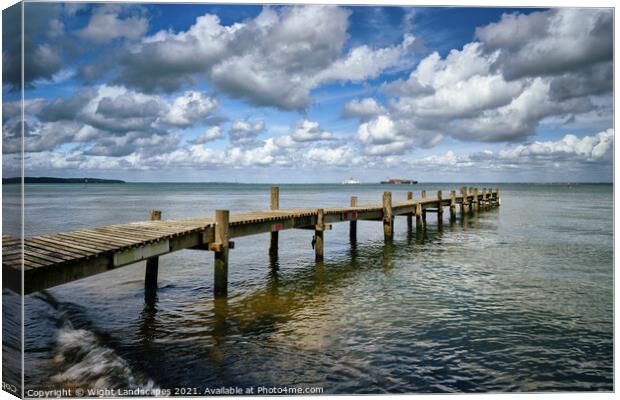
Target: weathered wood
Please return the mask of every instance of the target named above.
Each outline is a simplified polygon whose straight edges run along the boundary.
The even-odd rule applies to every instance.
[[[422,218],[422,204],[417,202],[416,207],[415,213],[416,217],[416,227],[417,229],[422,228],[424,228],[425,222]]]
[[[438,224],[442,224],[443,220],[443,212],[442,195],[442,191],[438,191],[437,194],[437,208]]]
[[[426,191],[424,190],[422,190],[421,193],[421,198],[424,199],[428,196],[426,196]]]
[[[278,253],[278,248],[279,234],[278,230],[275,230],[270,233],[270,238],[269,255],[272,257],[277,257]],[[272,210],[279,210],[279,187],[271,187],[271,191],[270,208]]]
[[[392,210],[392,193],[386,191],[383,195],[383,217],[384,237],[386,240],[390,240],[393,238],[393,234],[394,228],[393,229],[394,220],[394,216]]]
[[[219,251],[214,252],[214,293],[215,297],[223,297],[227,295],[228,278],[229,226],[230,214],[228,210],[216,210],[215,217],[215,243],[221,245]]]
[[[463,186],[460,190],[462,199],[461,208],[461,214],[463,214],[466,212],[466,208],[468,205],[468,199],[467,188]]]
[[[350,221],[350,227],[349,231],[350,235],[350,241],[355,242],[357,238],[357,212],[355,212],[355,214],[350,215],[349,219]],[[350,206],[353,207],[357,207],[358,203],[358,197],[356,196],[352,196],[350,202]]]
[[[474,188],[473,191],[473,204],[474,210],[476,213],[479,209],[479,199],[478,188]]]
[[[3,276],[10,278],[6,281],[13,291],[21,291],[20,277],[22,266],[29,281],[24,287],[25,293],[48,288],[129,264],[145,260],[150,267],[158,256],[183,249],[210,250],[215,252],[214,292],[221,296],[227,292],[228,251],[234,246],[231,238],[290,229],[314,229],[315,256],[320,260],[324,255],[324,231],[331,228],[331,223],[349,222],[351,237],[356,237],[358,220],[383,221],[385,239],[394,237],[394,216],[401,215],[410,217],[415,213],[417,227],[424,228],[426,212],[436,212],[440,215],[444,207],[449,206],[452,219],[456,205],[460,203],[463,209],[469,205],[481,204],[492,205],[499,202],[499,190],[494,191],[486,187],[481,194],[477,189],[471,188],[471,195],[464,186],[458,196],[453,190],[448,198],[443,198],[440,191],[436,197],[428,197],[425,190],[420,198],[414,199],[411,192],[407,193],[407,201],[392,202],[391,193],[384,194],[384,203],[359,205],[356,197],[352,197],[350,206],[320,209],[312,208],[288,210],[279,210],[279,199],[269,211],[255,211],[227,214],[225,233],[215,234],[224,225],[212,216],[170,221],[153,220],[107,226],[24,239],[24,253],[22,253],[21,240],[3,235]],[[145,274],[145,287],[156,287],[157,274]]]
[[[145,299],[148,304],[154,300],[157,289],[158,273],[159,257],[155,256],[149,258],[146,260],[145,279],[144,285],[145,291]],[[156,210],[151,210],[149,213],[149,219],[153,221],[161,220],[162,211]],[[167,246],[169,252],[169,242]]]
[[[456,191],[454,190],[451,191],[450,202],[450,220],[453,221],[456,219]]]
[[[319,261],[323,260],[324,256],[324,232],[325,228],[324,219],[324,209],[317,209],[317,219],[315,233],[313,240],[314,247],[315,251],[315,260]]]
[[[413,213],[408,213],[407,215],[406,213],[407,219],[407,225],[409,231],[412,227],[412,219]],[[412,201],[413,199],[413,192],[409,191],[408,193],[407,191],[407,199],[408,201]]]
[[[500,206],[501,203],[500,198],[500,189],[498,188],[496,188],[495,199],[495,204],[496,206]]]

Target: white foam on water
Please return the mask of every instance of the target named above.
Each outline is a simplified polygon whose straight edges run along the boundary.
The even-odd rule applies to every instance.
[[[59,372],[49,378],[52,384],[62,384],[68,387],[77,387],[95,389],[141,389],[149,392],[158,389],[153,380],[135,373],[124,358],[111,348],[104,345],[94,332],[83,329],[74,329],[66,318],[58,332],[56,341],[57,347],[54,360],[58,367]]]

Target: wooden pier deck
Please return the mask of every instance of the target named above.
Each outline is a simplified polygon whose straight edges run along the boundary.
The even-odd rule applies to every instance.
[[[271,236],[269,254],[278,255],[278,231],[292,229],[306,229],[314,231],[313,244],[317,261],[323,258],[324,231],[331,230],[332,223],[349,222],[351,240],[356,238],[356,223],[360,220],[382,221],[386,240],[393,238],[393,224],[395,216],[406,216],[410,225],[415,215],[417,229],[425,229],[427,212],[438,213],[438,223],[442,223],[444,207],[449,209],[451,219],[456,218],[457,206],[462,214],[500,205],[499,189],[461,188],[459,192],[453,191],[445,197],[440,190],[435,196],[427,196],[424,190],[419,198],[413,198],[413,192],[409,192],[406,200],[393,202],[391,192],[385,192],[381,204],[357,204],[357,197],[352,197],[350,206],[330,208],[279,209],[279,188],[273,187],[271,194],[271,210],[231,213],[226,210],[217,210],[214,216],[175,220],[161,220],[161,211],[150,211],[150,220],[26,238],[22,240],[6,235],[2,237],[3,286],[17,293],[22,293],[22,268],[23,272],[23,293],[28,294],[142,261],[147,261],[145,281],[145,295],[152,296],[157,286],[158,257],[178,250],[189,249],[214,251],[215,255],[214,295],[225,296],[227,292],[228,251],[234,247],[233,238],[269,232]]]

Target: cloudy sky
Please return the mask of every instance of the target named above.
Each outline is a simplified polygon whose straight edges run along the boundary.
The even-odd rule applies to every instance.
[[[368,183],[390,177],[414,178],[423,181],[611,181],[613,157],[613,17],[611,9],[405,8],[398,7],[256,6],[181,4],[99,4],[25,3],[25,158],[27,175],[118,178],[133,181],[336,182],[352,176]],[[19,8],[3,11],[3,176],[18,176],[21,144],[20,99],[20,45]]]

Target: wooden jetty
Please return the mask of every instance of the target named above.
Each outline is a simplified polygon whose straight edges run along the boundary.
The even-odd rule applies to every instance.
[[[303,229],[315,231],[312,241],[317,261],[324,258],[324,232],[330,230],[333,223],[350,222],[350,240],[356,240],[357,220],[382,221],[385,239],[389,241],[393,238],[395,216],[406,216],[409,227],[416,216],[416,229],[425,229],[427,213],[433,212],[438,214],[438,223],[442,223],[444,207],[448,208],[451,220],[456,219],[458,207],[463,215],[500,204],[499,189],[461,188],[459,192],[452,191],[446,197],[440,190],[433,196],[428,196],[423,190],[420,197],[414,198],[413,192],[408,192],[406,200],[393,202],[391,192],[384,192],[382,204],[358,204],[357,197],[352,197],[350,205],[345,207],[321,208],[279,209],[279,188],[273,187],[271,191],[271,210],[231,213],[227,210],[217,210],[213,216],[176,220],[161,220],[161,211],[150,211],[149,221],[143,221],[26,238],[23,240],[6,235],[2,237],[3,286],[17,293],[28,294],[142,261],[146,261],[145,297],[152,297],[157,289],[158,257],[179,250],[188,249],[213,251],[215,255],[214,268],[214,296],[227,296],[229,250],[234,248],[233,238],[265,233],[270,233],[269,255],[278,256],[278,231],[290,229]],[[22,289],[22,270],[24,280]]]

